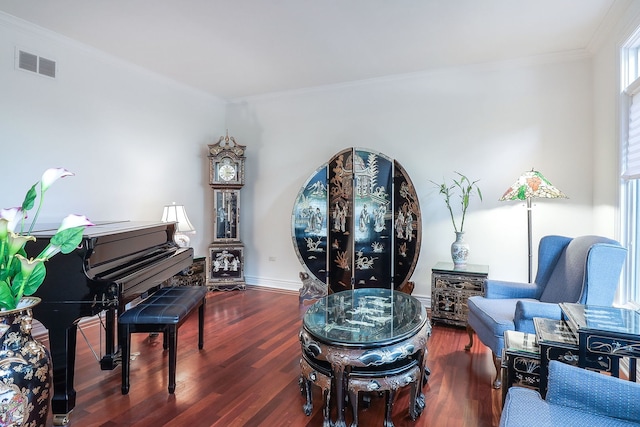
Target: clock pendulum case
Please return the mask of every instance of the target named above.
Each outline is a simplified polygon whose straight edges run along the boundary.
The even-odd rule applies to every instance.
[[[245,146],[237,143],[233,137],[229,137],[228,134],[220,138],[217,143],[208,145],[210,185],[214,192],[213,215],[213,242],[209,245],[207,260],[207,285],[210,290],[245,290],[244,269],[244,246],[240,238],[240,193],[244,183],[244,176]]]

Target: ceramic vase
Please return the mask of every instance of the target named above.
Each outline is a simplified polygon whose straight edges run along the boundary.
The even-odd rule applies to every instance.
[[[4,311],[0,311],[0,427],[42,427],[46,425],[50,399],[51,364],[49,353],[45,346],[32,338],[32,308],[40,302],[40,298],[34,297],[24,297],[16,309]]]
[[[466,266],[469,254],[469,245],[464,240],[464,232],[455,232],[456,236],[456,240],[451,244],[451,255],[455,268],[462,267]]]

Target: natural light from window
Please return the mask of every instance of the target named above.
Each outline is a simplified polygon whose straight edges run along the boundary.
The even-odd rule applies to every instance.
[[[640,228],[638,224],[640,205],[640,84],[639,62],[640,28],[621,49],[621,91],[620,95],[621,117],[621,164],[622,168],[621,191],[621,214],[622,244],[629,249],[629,254],[623,274],[621,289],[619,295],[619,303],[625,304],[631,301],[640,304],[640,288],[638,281],[640,274],[640,250],[638,243],[640,239]]]

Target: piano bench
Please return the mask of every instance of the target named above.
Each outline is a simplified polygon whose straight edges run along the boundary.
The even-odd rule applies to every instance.
[[[134,307],[122,313],[118,320],[118,334],[121,351],[122,371],[122,395],[128,394],[129,388],[130,356],[131,348],[131,334],[141,332],[148,333],[163,332],[163,348],[169,350],[169,379],[168,390],[171,395],[175,392],[176,382],[177,344],[178,329],[188,316],[195,308],[199,308],[199,335],[198,348],[203,349],[204,310],[207,288],[203,286],[182,286],[161,288]]]

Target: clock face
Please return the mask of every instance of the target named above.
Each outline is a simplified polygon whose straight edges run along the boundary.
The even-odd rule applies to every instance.
[[[218,177],[224,181],[230,181],[236,178],[236,168],[230,164],[226,163],[220,166],[218,172]]]

